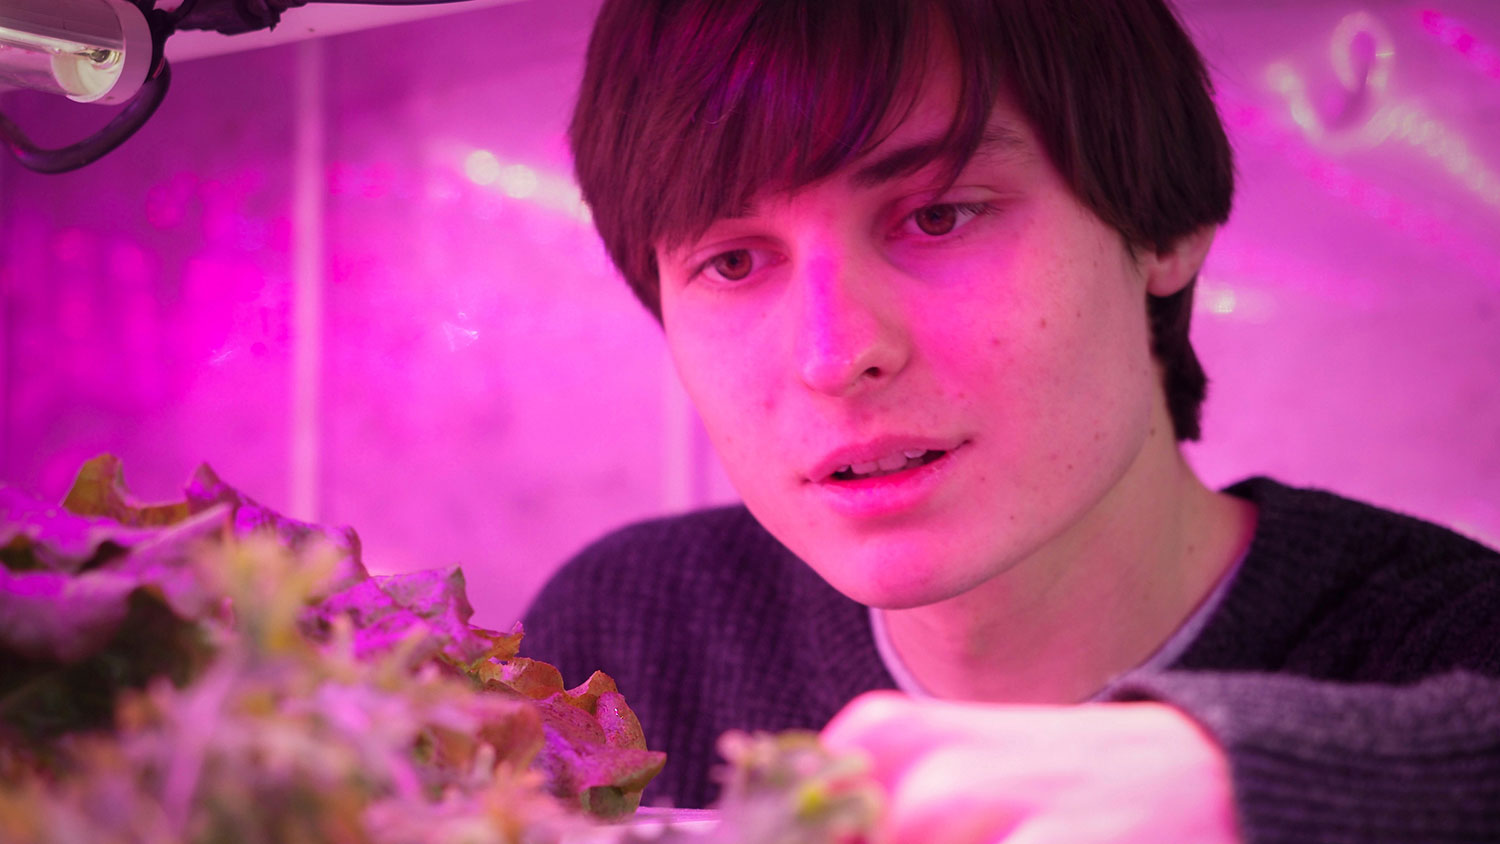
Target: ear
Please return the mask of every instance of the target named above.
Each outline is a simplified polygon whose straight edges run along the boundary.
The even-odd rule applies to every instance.
[[[1218,228],[1208,224],[1181,237],[1165,250],[1145,252],[1141,257],[1141,264],[1149,294],[1161,297],[1172,295],[1183,289],[1199,272]]]

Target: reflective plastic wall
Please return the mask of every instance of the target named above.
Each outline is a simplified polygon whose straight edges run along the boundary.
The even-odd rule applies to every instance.
[[[173,497],[199,461],[265,503],[304,518],[354,525],[377,572],[463,564],[480,624],[507,626],[555,564],[602,531],[629,520],[733,498],[669,369],[657,328],[610,269],[569,179],[563,132],[594,1],[526,0],[425,21],[179,64],[167,103],[140,134],[107,158],[71,175],[39,176],[0,160],[0,479],[60,499],[80,462],[105,450],[124,457],[129,484],[147,498]],[[1194,337],[1213,381],[1202,442],[1188,456],[1217,485],[1254,472],[1344,492],[1432,518],[1500,543],[1500,27],[1500,7],[1483,0],[1429,6],[1395,3],[1256,4],[1194,0],[1181,5],[1211,62],[1240,164],[1239,200],[1202,277]],[[21,93],[0,98],[5,112],[46,143],[65,144],[102,123],[107,111]]]

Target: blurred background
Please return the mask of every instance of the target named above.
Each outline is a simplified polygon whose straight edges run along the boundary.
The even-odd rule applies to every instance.
[[[0,155],[0,481],[60,501],[81,462],[103,451],[122,456],[129,485],[145,499],[174,498],[201,461],[254,498],[300,518],[355,526],[376,573],[462,564],[480,625],[507,628],[554,567],[603,531],[636,519],[734,499],[668,363],[657,327],[610,268],[571,182],[564,132],[596,0],[483,0],[402,10],[347,6],[292,8],[274,33],[174,35],[172,88],[158,114],[121,149],[74,173],[44,177]],[[1210,61],[1241,174],[1234,219],[1222,232],[1201,280],[1194,339],[1212,379],[1203,437],[1189,457],[1216,486],[1256,473],[1334,490],[1443,522],[1500,545],[1500,12],[1493,0],[1258,2],[1182,0],[1178,5]],[[0,109],[45,145],[69,144],[103,124],[112,111],[27,91],[0,94]]]

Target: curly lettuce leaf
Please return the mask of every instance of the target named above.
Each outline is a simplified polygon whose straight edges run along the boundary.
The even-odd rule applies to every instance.
[[[534,764],[545,773],[552,793],[603,819],[627,816],[637,808],[644,788],[664,767],[665,753],[647,750],[643,729],[609,675],[596,671],[585,683],[568,690],[555,666],[521,657],[506,661],[493,661],[477,667],[472,675],[488,688],[500,688],[535,701],[541,715],[545,742]]]
[[[174,524],[186,518],[194,512],[187,501],[155,504],[140,503],[131,495],[124,482],[122,462],[116,455],[103,454],[88,461],[82,466],[63,503],[64,508],[77,515],[103,517],[130,527],[159,527]]]
[[[466,583],[461,570],[456,567],[368,578],[331,595],[310,611],[316,624],[324,628],[340,615],[352,619],[356,632],[356,650],[361,656],[388,651],[417,631],[424,637],[419,660],[440,654],[450,663],[464,668],[488,659],[515,656],[521,633],[500,634],[468,624],[473,611],[466,596]]]
[[[8,731],[28,745],[69,733],[104,728],[112,722],[116,701],[124,690],[144,687],[151,680],[162,676],[179,685],[189,683],[211,660],[214,648],[202,627],[181,618],[155,593],[136,588],[116,602],[112,598],[105,610],[111,615],[109,633],[97,646],[89,642],[86,656],[63,661],[46,654],[31,657],[12,650],[0,650],[0,746]],[[78,636],[78,627],[68,635]]]
[[[74,572],[43,570],[0,571],[0,652],[9,652],[26,659],[70,662],[85,658],[104,646],[114,635],[126,616],[128,601],[137,590],[145,590],[161,597],[185,621],[203,618],[216,609],[218,599],[208,589],[192,559],[202,543],[220,535],[226,520],[222,507],[137,537],[133,548],[90,569]]]
[[[605,818],[630,812],[665,756],[646,750],[641,726],[607,675],[568,690],[554,667],[517,656],[522,631],[499,633],[473,627],[462,573],[457,568],[378,577],[366,573],[357,534],[287,519],[232,488],[203,465],[176,504],[143,504],[130,496],[117,460],[106,455],[85,465],[63,511],[0,492],[0,724],[0,838],[45,841],[64,828],[80,840],[196,840],[517,841],[494,834],[511,828],[539,841],[561,828],[553,814],[564,803]],[[395,834],[392,813],[434,819],[416,839]]]
[[[242,537],[259,534],[269,534],[279,540],[285,547],[297,551],[313,546],[327,544],[338,550],[339,567],[335,575],[328,583],[324,596],[366,580],[369,576],[362,560],[362,547],[358,536],[351,527],[331,528],[291,519],[261,504],[221,480],[207,464],[201,464],[185,489],[187,504],[193,512],[201,512],[219,504],[227,506],[231,511],[235,535]]]
[[[141,585],[135,579],[112,572],[92,571],[73,576],[55,572],[25,572],[13,574],[0,569],[0,640],[6,648],[21,657],[34,660],[75,661],[99,649],[111,638],[125,617],[129,596]]]
[[[129,548],[153,535],[153,530],[126,526],[107,518],[76,515],[55,504],[47,504],[10,487],[0,485],[0,563],[11,572],[44,571],[70,573],[85,570],[126,552]]]

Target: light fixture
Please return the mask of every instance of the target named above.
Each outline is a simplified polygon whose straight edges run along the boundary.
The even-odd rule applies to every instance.
[[[113,104],[130,101],[145,83],[153,58],[153,37],[143,10],[125,0],[5,0],[0,3],[0,83],[63,95],[77,102]]]
[[[97,160],[127,140],[150,118],[165,96],[172,75],[164,54],[164,41],[177,30],[209,30],[230,35],[275,27],[285,9],[317,2],[383,5],[423,5],[463,0],[0,0],[0,92],[7,87],[29,88],[63,96],[84,103],[124,104],[106,125],[88,138],[61,148],[49,149],[36,145],[21,128],[0,112],[0,142],[25,168],[44,173],[67,173]]]

